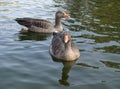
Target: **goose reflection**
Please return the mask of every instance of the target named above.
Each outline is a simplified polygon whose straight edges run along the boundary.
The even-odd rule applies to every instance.
[[[45,34],[41,33],[43,34],[40,33],[28,32],[27,32],[20,32],[19,35],[19,39],[20,41],[27,40],[34,40],[38,41],[42,40],[40,41],[46,40],[48,40],[46,39],[52,35],[50,34]]]
[[[59,82],[61,85],[68,86],[71,84],[68,82],[69,74],[69,73],[73,65],[75,65],[76,61],[61,61],[57,59],[52,57],[53,61],[56,62],[62,63],[63,65],[61,76],[61,79],[59,79]]]
[[[69,86],[70,85],[69,81],[68,83],[69,73],[72,67],[76,62],[77,61],[73,61],[69,62],[62,62],[63,64],[62,72],[61,79],[60,78],[59,83],[65,86]]]

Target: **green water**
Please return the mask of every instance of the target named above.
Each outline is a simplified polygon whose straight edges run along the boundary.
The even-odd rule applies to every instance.
[[[67,89],[65,88],[76,89],[120,89],[120,1],[118,0],[59,0],[5,0],[1,0],[0,3],[0,89],[62,89]],[[44,35],[32,33],[26,34],[22,34],[18,31],[20,31],[22,27],[13,20],[18,17],[26,17],[39,18],[46,19],[54,23],[54,15],[57,10],[62,10],[71,15],[71,19],[63,19],[62,22],[65,30],[69,30],[71,33],[73,41],[76,42],[81,52],[81,57],[77,61],[73,62],[68,62],[62,63],[53,61],[48,51],[51,42],[52,36],[50,35]]]

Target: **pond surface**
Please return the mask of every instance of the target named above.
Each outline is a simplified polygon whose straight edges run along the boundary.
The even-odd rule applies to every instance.
[[[120,1],[118,0],[45,0],[0,0],[0,89],[60,89],[64,89],[68,88],[73,89],[120,89]],[[39,18],[46,19],[54,23],[54,15],[57,10],[62,10],[71,15],[71,19],[63,19],[62,22],[65,30],[69,30],[71,33],[73,41],[76,42],[81,52],[81,57],[75,62],[68,62],[64,63],[58,62],[53,61],[48,51],[51,41],[52,37],[50,34],[49,36],[38,34],[33,33],[25,34],[21,34],[19,31],[21,30],[21,26],[14,21],[15,18],[22,17],[26,17]]]

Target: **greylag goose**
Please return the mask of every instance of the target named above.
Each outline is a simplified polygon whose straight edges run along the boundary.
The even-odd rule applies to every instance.
[[[66,31],[64,32],[59,33],[61,32],[55,32],[53,33],[53,37],[52,42],[50,46],[49,52],[52,57],[61,61],[73,61],[78,59],[80,55],[80,51],[79,50],[75,44],[75,42],[74,44],[71,40],[71,36],[69,32]]]
[[[25,26],[27,29],[23,29],[25,30],[33,32],[46,33],[51,33],[55,31],[59,31],[59,32],[63,31],[63,28],[61,22],[61,18],[69,18],[70,16],[64,12],[60,11],[57,11],[55,17],[55,25],[54,25],[49,21],[42,19],[27,18],[16,18],[15,20],[21,25]]]

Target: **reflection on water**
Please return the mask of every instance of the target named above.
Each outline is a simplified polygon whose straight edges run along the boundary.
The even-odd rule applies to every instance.
[[[85,67],[90,67],[95,69],[99,69],[99,67],[86,64],[87,63],[78,63],[75,65],[79,65]]]
[[[72,67],[76,62],[77,61],[74,61],[70,62],[62,62],[63,64],[62,73],[60,81],[59,79],[60,84],[67,86],[71,85],[70,84],[68,81],[69,75],[68,75]]]
[[[25,32],[27,33],[19,33],[19,39],[20,41],[27,40],[34,40],[39,41],[42,40],[40,41],[47,40],[48,37],[52,36],[52,34],[43,34],[30,32]]]
[[[70,85],[69,81],[68,83],[69,73],[72,67],[76,62],[77,61],[73,61],[69,62],[62,62],[63,66],[61,75],[61,79],[59,81],[60,84],[66,86],[70,86]]]
[[[120,50],[119,52],[120,48],[119,46],[112,45],[114,46],[103,47],[95,48],[95,50],[100,50],[104,52],[108,52],[113,53],[120,54]],[[117,50],[116,51],[116,49],[117,49]]]
[[[111,30],[115,28],[119,28],[119,23],[120,19],[118,14],[120,14],[120,9],[118,7],[120,3],[119,4],[119,0],[113,1],[115,0],[106,0],[102,1],[94,0],[76,0],[76,2],[75,2],[72,0],[67,0],[67,1],[63,0],[61,2],[62,4],[63,2],[64,1],[65,5],[63,4],[63,8],[66,8],[74,19],[76,20],[70,22],[75,23],[72,25],[74,26],[74,24],[77,25],[82,25],[78,27],[82,27],[82,26],[86,28],[87,26],[88,28],[86,29],[91,30],[99,29],[97,30],[101,30],[100,29],[103,31],[101,28],[105,28],[104,27],[109,29],[110,27],[111,29]],[[95,29],[91,28],[94,27]],[[56,0],[55,0],[56,2],[58,1]],[[81,21],[81,24],[80,23]]]
[[[101,63],[105,64],[105,66],[113,68],[120,69],[120,63],[110,61],[106,61],[102,60],[99,62],[103,62]]]
[[[62,72],[61,75],[61,79],[59,79],[59,82],[61,85],[68,86],[70,85],[69,81],[68,83],[69,73],[72,67],[76,62],[77,61],[73,61],[67,62],[61,61],[57,59],[52,57],[52,59],[54,62],[58,62],[63,64]]]

